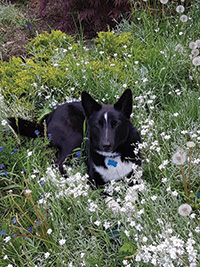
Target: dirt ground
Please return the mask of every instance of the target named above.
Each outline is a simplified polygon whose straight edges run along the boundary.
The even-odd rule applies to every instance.
[[[23,17],[20,24],[10,26],[6,25],[0,25],[0,60],[7,61],[13,56],[18,57],[18,56],[23,57],[27,57],[27,53],[26,46],[30,39],[35,37],[39,33],[46,31],[50,32],[51,30],[57,28],[57,23],[53,17],[54,16],[42,16],[44,17],[39,16],[39,7],[40,0],[29,0],[27,4],[23,4],[18,1],[11,1],[11,3],[16,5],[22,13]]]

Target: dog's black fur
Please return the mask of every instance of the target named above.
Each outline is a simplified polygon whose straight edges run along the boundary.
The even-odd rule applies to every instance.
[[[127,89],[120,98],[114,105],[102,105],[96,102],[87,92],[83,92],[81,102],[74,102],[61,105],[46,117],[47,133],[51,133],[51,145],[59,149],[59,155],[56,162],[59,167],[60,172],[64,174],[63,165],[66,158],[72,154],[74,149],[80,147],[83,139],[83,125],[85,118],[87,121],[87,133],[88,141],[86,146],[88,150],[88,166],[89,180],[97,186],[102,185],[109,181],[119,179],[130,175],[132,170],[131,165],[133,163],[141,165],[140,153],[135,155],[134,150],[137,145],[141,141],[140,136],[137,130],[130,121],[130,117],[132,110],[132,94],[130,89]],[[45,132],[43,124],[39,124],[21,119],[10,118],[10,124],[19,134],[31,137],[36,137],[35,130],[38,130],[41,134]]]

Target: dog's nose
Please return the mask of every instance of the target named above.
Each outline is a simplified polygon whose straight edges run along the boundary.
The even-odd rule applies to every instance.
[[[108,141],[106,141],[102,144],[104,151],[109,152],[111,151],[111,143]]]

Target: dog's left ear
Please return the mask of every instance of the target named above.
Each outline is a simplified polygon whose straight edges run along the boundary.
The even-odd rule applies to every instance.
[[[100,110],[102,106],[97,102],[85,91],[83,91],[81,97],[81,101],[85,114],[87,118],[90,117],[93,112],[96,112]]]
[[[122,112],[125,116],[125,117],[130,118],[130,116],[132,112],[132,93],[130,89],[127,89],[122,95],[118,101],[114,104],[114,108],[117,110]]]

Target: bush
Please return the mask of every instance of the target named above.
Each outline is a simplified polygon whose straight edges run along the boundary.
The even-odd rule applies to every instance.
[[[48,1],[40,0],[40,16],[51,15],[58,20],[59,24],[58,28],[67,33],[74,33],[81,23],[82,27],[78,30],[83,30],[85,36],[95,36],[97,31],[104,31],[107,29],[107,25],[110,25],[112,28],[115,24],[114,20],[119,21],[123,14],[130,13],[130,2],[127,0],[121,0],[107,1],[97,0],[93,1],[77,0],[73,1],[69,0],[56,1],[50,0]],[[55,8],[51,9],[53,5]],[[53,14],[51,13],[54,9]]]
[[[123,59],[129,52],[129,55],[134,56],[134,60],[142,59],[145,49],[140,40],[134,38],[131,32],[127,32],[119,34],[115,34],[109,30],[106,32],[100,32],[98,33],[98,37],[94,39],[97,44],[97,47],[99,52],[103,51],[107,56],[114,57],[122,58]],[[137,50],[137,53],[133,52]]]
[[[108,82],[111,79],[119,82],[125,80],[127,75],[127,60],[131,61],[136,60],[143,55],[145,48],[139,40],[132,38],[130,33],[124,33],[120,35],[110,32],[99,32],[98,36],[95,40],[98,52],[95,57],[93,53],[79,43],[74,43],[74,38],[65,34],[60,31],[52,31],[50,34],[46,32],[39,35],[28,44],[28,49],[30,57],[24,61],[20,58],[13,57],[9,62],[3,62],[0,66],[0,73],[2,93],[6,100],[19,111],[22,106],[32,116],[37,116],[38,110],[44,108],[46,109],[55,100],[59,102],[65,101],[66,96],[71,97],[79,97],[81,91],[90,88],[95,94],[101,98],[104,94],[105,89],[113,91]],[[105,51],[102,55],[101,51]],[[131,80],[134,81],[134,76]]]
[[[61,49],[68,53],[73,53],[76,47],[74,43],[74,38],[71,36],[65,34],[60,31],[56,31],[52,30],[50,34],[46,32],[40,34],[28,44],[28,47],[30,55],[33,55],[38,57],[38,59],[45,61],[50,60],[51,57],[55,54],[56,50]],[[74,49],[72,50],[71,48],[72,44]]]

